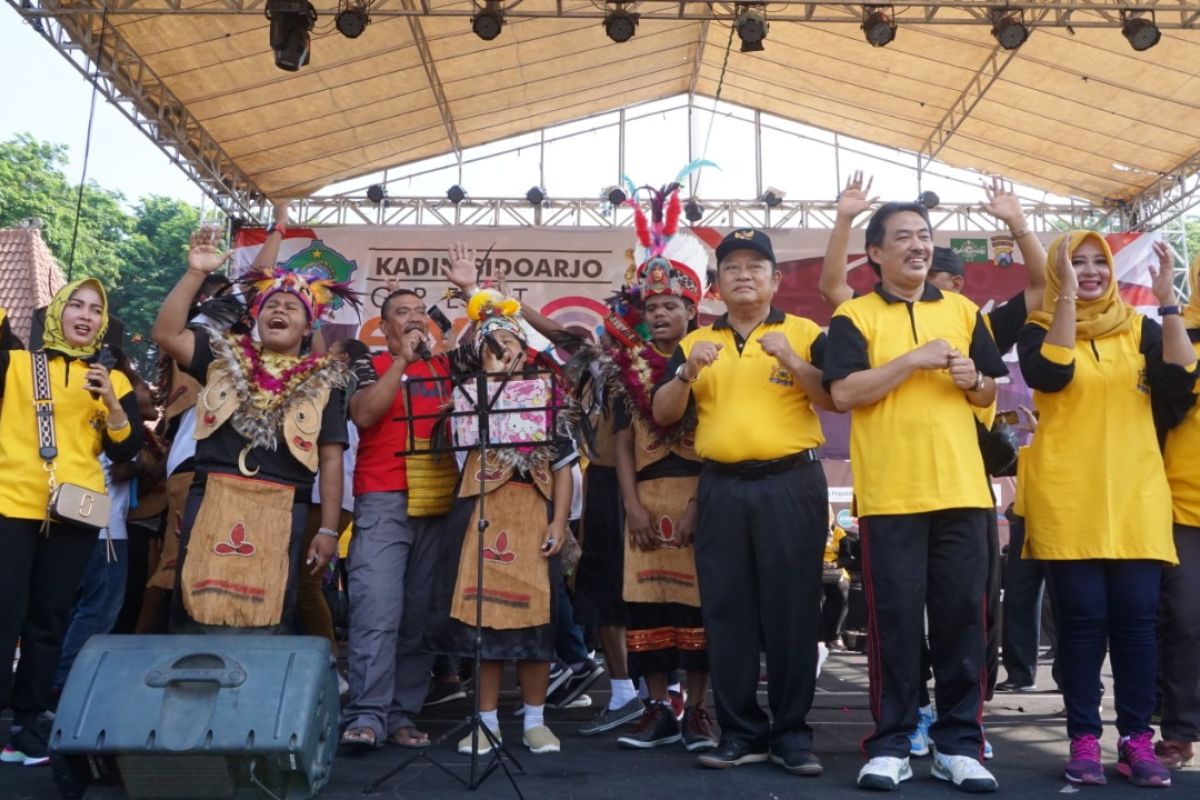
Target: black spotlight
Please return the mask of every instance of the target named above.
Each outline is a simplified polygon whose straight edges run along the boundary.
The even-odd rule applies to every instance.
[[[1147,50],[1156,45],[1161,40],[1161,31],[1157,28],[1154,11],[1150,10],[1148,18],[1144,12],[1122,11],[1122,34],[1128,41],[1134,50],[1140,52]]]
[[[916,201],[927,209],[931,210],[937,207],[940,203],[940,197],[934,192],[930,190],[926,190],[921,193]]]
[[[504,24],[504,15],[500,3],[496,0],[487,0],[483,8],[478,11],[472,18],[472,29],[478,37],[486,41],[492,41],[499,35]]]
[[[606,194],[606,198],[611,205],[616,206],[622,205],[627,199],[627,195],[621,188],[614,186],[609,189]]]
[[[361,36],[369,22],[369,16],[365,6],[350,3],[339,11],[335,19],[335,25],[338,31],[344,36],[352,39]]]
[[[621,43],[626,42],[634,36],[639,22],[640,15],[625,11],[622,4],[618,4],[618,7],[611,10],[606,14],[603,24],[607,35],[614,42]]]
[[[783,200],[782,194],[773,189],[769,189],[761,196],[761,201],[769,208],[774,208],[779,206]]]
[[[863,22],[861,26],[867,40],[872,46],[879,47],[885,46],[894,40],[897,28],[894,18],[894,7],[865,5],[863,9]]]
[[[541,206],[545,200],[545,191],[540,187],[534,186],[527,191],[525,196],[527,200],[532,206]]]
[[[703,208],[696,199],[692,198],[687,201],[684,206],[684,214],[686,219],[693,224],[699,222],[703,216]]]
[[[367,197],[369,201],[377,205],[382,203],[387,198],[387,191],[383,184],[371,184],[367,190]]]
[[[1014,50],[1020,47],[1029,37],[1030,31],[1025,23],[1023,9],[994,8],[990,12],[993,23],[991,33],[1001,47],[1007,50]]]
[[[447,190],[447,199],[452,203],[456,205],[461,203],[466,198],[466,191],[459,185],[455,184]]]
[[[769,24],[762,9],[743,4],[740,9],[735,20],[734,25],[740,40],[740,52],[755,52],[764,50],[763,41],[769,32]]]
[[[306,0],[268,0],[265,15],[270,21],[270,45],[274,53],[275,63],[278,68],[288,71],[296,71],[309,63],[310,49],[310,32],[315,25],[317,14],[312,4]]]

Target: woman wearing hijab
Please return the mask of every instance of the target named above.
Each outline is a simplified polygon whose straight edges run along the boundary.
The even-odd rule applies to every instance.
[[[1161,764],[1178,770],[1194,760],[1194,743],[1200,740],[1200,623],[1200,473],[1195,455],[1200,444],[1200,403],[1191,395],[1173,408],[1158,406],[1162,428],[1167,429],[1164,450],[1164,461],[1172,495],[1174,539],[1179,565],[1164,570],[1162,581],[1160,633],[1162,710],[1161,737],[1155,749]],[[1189,273],[1191,292],[1182,316],[1192,346],[1200,354],[1200,261],[1199,257],[1192,262]]]
[[[1151,402],[1178,402],[1189,395],[1195,380],[1196,356],[1179,314],[1169,251],[1161,243],[1154,245],[1159,262],[1151,280],[1163,326],[1139,314],[1119,298],[1110,247],[1098,233],[1077,230],[1059,238],[1050,249],[1047,290],[1042,309],[1032,313],[1017,342],[1020,364],[1040,415],[1039,429],[1020,464],[1027,527],[1023,556],[1048,563],[1054,581],[1063,693],[1071,748],[1064,775],[1073,784],[1099,784],[1107,782],[1101,761],[1100,672],[1107,649],[1113,668],[1119,741],[1117,771],[1138,786],[1170,786],[1170,774],[1155,759],[1150,721],[1155,702],[1157,608],[1163,565],[1177,562],[1171,531],[1170,490],[1156,438]]]
[[[118,371],[110,372],[96,360],[108,325],[108,303],[103,286],[91,278],[66,285],[56,294],[47,310],[43,344],[50,388],[57,452],[49,461],[42,456],[35,406],[34,352],[0,350],[0,539],[4,544],[4,558],[0,560],[0,665],[10,664],[19,638],[22,652],[17,670],[0,669],[0,709],[11,707],[14,717],[11,740],[0,755],[0,761],[34,765],[46,762],[50,722],[43,714],[50,701],[51,686],[74,598],[97,538],[98,528],[49,520],[50,481],[78,486],[101,495],[106,491],[100,456],[103,452],[114,464],[134,458],[141,446],[140,428],[129,421],[138,418],[138,406],[128,378]]]

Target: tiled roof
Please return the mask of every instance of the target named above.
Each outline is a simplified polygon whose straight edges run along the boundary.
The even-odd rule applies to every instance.
[[[42,238],[40,227],[36,223],[26,227],[0,229],[0,306],[7,311],[13,333],[24,341],[29,341],[34,310],[48,305],[55,292],[65,284],[63,274]]]

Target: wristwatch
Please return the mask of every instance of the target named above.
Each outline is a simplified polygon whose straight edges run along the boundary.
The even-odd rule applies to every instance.
[[[1169,306],[1162,306],[1158,308],[1158,313],[1160,317],[1163,317],[1173,315],[1181,315],[1181,309],[1179,305],[1171,305]]]
[[[982,371],[977,371],[977,376],[972,390],[976,392],[982,391],[986,384],[986,377]]]
[[[675,371],[674,376],[685,383],[690,384],[695,382],[698,378],[688,378],[685,373],[686,361],[684,364],[680,364]]]

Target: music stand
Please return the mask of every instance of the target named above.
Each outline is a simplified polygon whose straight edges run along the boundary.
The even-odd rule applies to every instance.
[[[548,378],[548,401],[547,405],[495,410],[495,405],[509,381],[515,377],[512,373],[479,371],[445,377],[418,378],[406,377],[404,383],[408,449],[395,455],[479,453],[479,473],[478,520],[476,527],[476,574],[474,645],[474,689],[471,715],[423,748],[409,755],[397,765],[364,788],[362,794],[373,794],[382,786],[418,759],[424,759],[472,790],[478,789],[497,769],[503,769],[519,799],[524,797],[507,762],[511,762],[518,774],[526,774],[523,766],[481,720],[479,682],[482,660],[482,623],[485,532],[489,524],[486,514],[487,482],[487,459],[490,449],[554,447],[558,408],[558,376],[552,369],[525,369],[517,377],[523,379]],[[491,414],[517,414],[523,411],[547,411],[546,440],[491,442]],[[474,416],[477,423],[478,442],[465,444],[448,443],[438,446],[431,436],[429,448],[417,448],[414,422],[421,419],[452,420]],[[442,412],[435,414],[412,414],[412,389],[414,384],[441,384],[451,382],[452,392],[461,390],[473,405],[473,410]],[[431,756],[430,751],[447,741],[452,741],[462,730],[471,730],[470,774],[465,778]],[[482,734],[491,746],[487,764],[480,768],[479,738]],[[473,400],[463,389],[473,383],[475,392]],[[489,396],[489,382],[499,380],[499,386]]]

